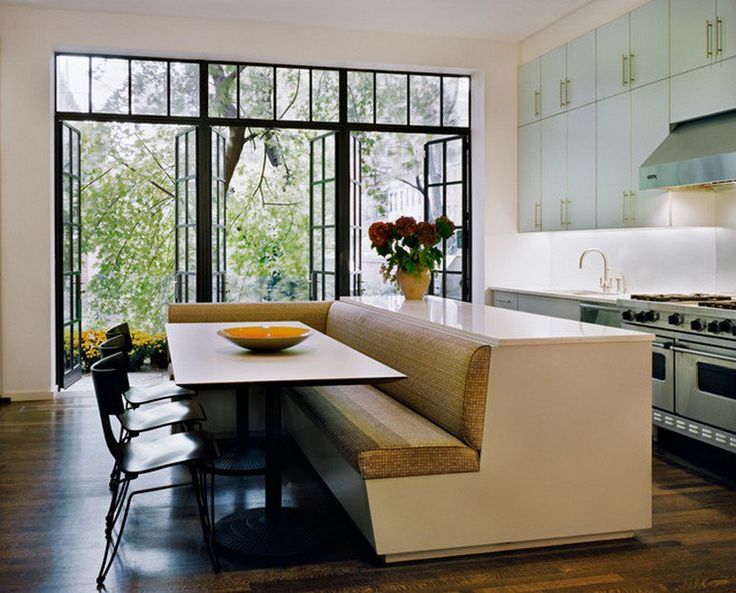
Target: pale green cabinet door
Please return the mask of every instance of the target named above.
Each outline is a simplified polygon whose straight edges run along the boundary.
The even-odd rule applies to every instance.
[[[542,121],[542,185],[541,189],[542,201],[542,229],[546,231],[561,230],[566,228],[564,216],[565,201],[567,197],[566,134],[566,114],[560,114]]]
[[[653,0],[631,12],[631,48],[628,65],[630,82],[632,87],[642,86],[666,78],[669,74],[669,0]]]
[[[619,228],[628,224],[628,217],[630,182],[630,93],[623,93],[596,103],[597,157],[596,169],[597,201],[597,228]]]
[[[631,188],[628,217],[629,226],[668,226],[670,222],[670,207],[669,192],[658,190],[639,191],[639,168],[644,162],[669,134],[669,118],[668,114],[669,98],[669,85],[667,79],[648,86],[634,90],[631,95]]]
[[[596,185],[595,181],[596,165],[596,110],[594,104],[590,104],[577,109],[567,111],[567,201],[564,205],[563,214],[564,226],[568,229],[591,229],[596,227]]]
[[[736,0],[717,0],[716,47],[716,59],[727,59],[736,55]]]
[[[681,122],[713,114],[736,109],[736,60],[732,59],[714,64],[675,76],[670,79],[671,89],[671,122]]]
[[[567,44],[567,78],[565,82],[564,95],[566,105],[569,110],[594,102],[596,95],[595,48],[595,31],[591,32],[572,41]]]
[[[541,57],[541,81],[542,117],[548,117],[562,112],[566,109],[565,100],[564,85],[567,77],[566,68],[566,46],[562,46],[549,52]]]
[[[601,27],[596,30],[597,95],[599,101],[629,89],[629,48],[630,18],[627,14]]]
[[[541,230],[541,124],[537,122],[519,128],[518,133],[518,224],[520,232],[529,232]]]
[[[671,0],[671,18],[670,22],[671,40],[671,75],[675,75],[711,63],[714,58],[715,52],[716,0]]]
[[[539,119],[541,112],[541,91],[540,87],[541,83],[540,59],[538,58],[530,62],[521,66],[518,72],[518,125],[525,125]]]

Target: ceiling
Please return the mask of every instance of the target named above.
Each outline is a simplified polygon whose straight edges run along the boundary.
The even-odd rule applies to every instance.
[[[96,10],[103,11],[257,21],[263,22],[409,33],[477,38],[502,41],[520,41],[585,4],[590,0],[7,0],[1,3],[67,9]]]

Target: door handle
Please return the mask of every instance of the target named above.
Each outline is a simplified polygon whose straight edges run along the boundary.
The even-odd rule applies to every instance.
[[[636,222],[635,209],[635,204],[634,202],[635,192],[628,192],[629,202],[629,222]]]
[[[564,200],[560,198],[560,226],[563,227],[565,226],[564,217]]]
[[[736,363],[736,358],[724,355],[708,352],[691,349],[678,346],[673,346],[672,349],[675,352],[697,356],[707,358],[734,363]]]
[[[538,117],[540,116],[541,107],[540,104],[541,95],[540,91],[536,90],[534,92],[534,104],[535,116]]]
[[[622,83],[624,86],[628,84],[627,77],[627,68],[628,56],[624,55],[622,55]]]
[[[541,210],[541,205],[538,201],[534,203],[534,224],[535,228],[540,228],[541,230],[541,216],[540,218]]]
[[[723,40],[723,36],[722,32],[723,26],[723,21],[720,17],[716,18],[715,34],[716,44],[715,42],[716,48],[716,55],[722,54],[723,50],[722,44]]]
[[[706,20],[706,57],[709,58],[713,56],[712,45],[712,38],[713,24],[710,20]]]
[[[564,84],[565,84],[564,80],[560,79],[559,84],[559,90],[560,106],[561,108],[565,106],[564,97]]]
[[[565,105],[570,105],[569,95],[569,91],[570,81],[571,80],[567,79],[565,81]]]
[[[570,223],[571,225],[569,214],[569,206],[571,202],[568,198],[566,201],[565,199],[565,216],[566,224],[569,228]]]
[[[632,83],[635,81],[634,72],[634,62],[635,54],[630,52],[629,57],[629,82]]]
[[[629,219],[627,215],[627,204],[626,200],[627,196],[627,192],[623,190],[622,195],[622,206],[623,212],[622,219],[623,217],[623,222],[628,222]]]

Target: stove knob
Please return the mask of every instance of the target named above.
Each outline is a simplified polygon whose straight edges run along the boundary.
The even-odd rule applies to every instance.
[[[726,333],[731,333],[735,330],[734,325],[732,321],[730,320],[724,320],[719,323],[719,328],[721,332]]]
[[[671,325],[675,325],[676,326],[680,325],[684,322],[684,318],[682,314],[676,313],[669,315],[668,319],[668,323]]]
[[[704,322],[699,319],[695,319],[691,322],[690,326],[692,330],[697,331],[703,331],[704,327]]]
[[[716,334],[720,333],[720,325],[718,321],[712,321],[708,323],[707,328],[708,332]]]
[[[646,321],[646,313],[642,311],[643,312],[637,312],[634,316],[635,320],[638,322],[642,323]]]
[[[634,320],[635,316],[633,311],[631,310],[627,310],[622,312],[622,318],[626,321],[630,321]]]
[[[654,322],[659,320],[660,316],[658,312],[653,310],[650,310],[645,313],[645,321],[650,322]]]

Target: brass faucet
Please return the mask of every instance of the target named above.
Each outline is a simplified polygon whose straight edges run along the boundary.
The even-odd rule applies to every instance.
[[[613,283],[610,276],[607,258],[603,251],[597,248],[589,248],[582,253],[579,260],[579,269],[582,269],[584,260],[587,254],[595,252],[601,255],[603,262],[603,274],[599,281],[600,288],[605,293],[611,290]]]

